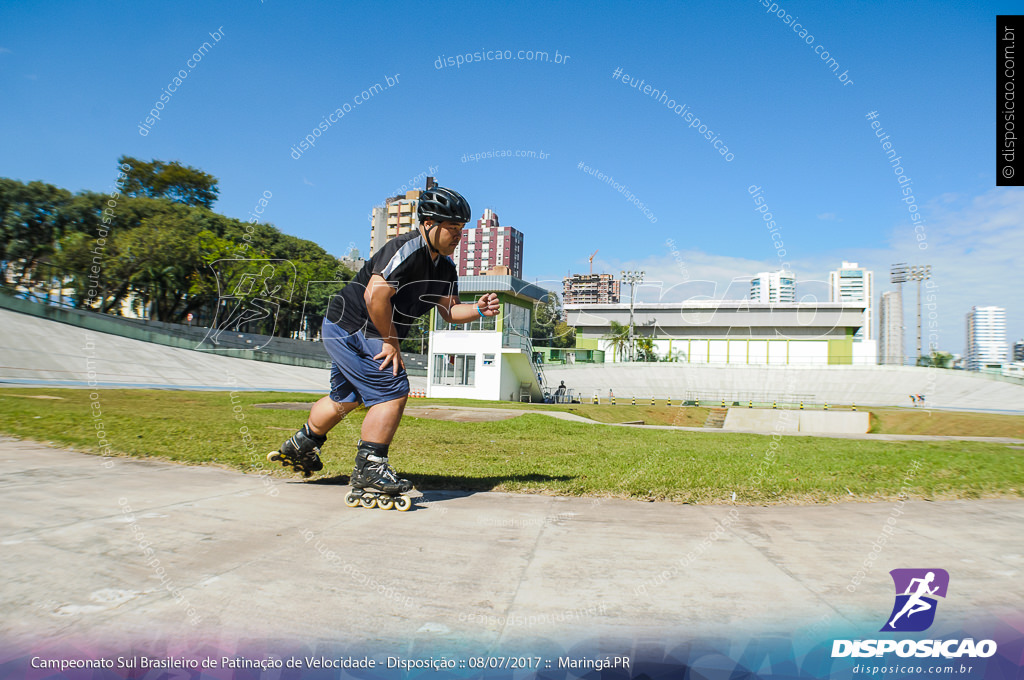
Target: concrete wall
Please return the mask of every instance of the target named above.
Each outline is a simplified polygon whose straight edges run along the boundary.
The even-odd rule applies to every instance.
[[[862,434],[867,432],[870,426],[870,418],[868,412],[836,411],[804,411],[788,409],[760,409],[730,408],[723,426],[724,430],[743,430],[763,432],[794,433],[799,432],[841,434]]]
[[[672,338],[660,337],[653,339],[654,347],[659,357],[667,356],[671,352],[680,362],[700,364],[732,364],[749,365],[772,364],[814,365],[845,364],[876,365],[876,341],[852,342],[845,338],[836,339],[800,340],[754,338],[726,339],[691,338]],[[617,363],[621,357],[613,357],[608,341],[598,340],[606,351],[605,361],[609,363]]]
[[[710,404],[723,398],[746,403],[748,398],[756,401],[787,400],[795,404],[801,399],[818,403],[890,406],[912,406],[909,394],[925,394],[927,406],[1024,412],[1024,384],[997,381],[971,372],[916,367],[870,366],[749,366],[653,363],[649,364],[613,364],[546,367],[546,375],[550,383],[555,384],[562,380],[587,402],[596,393],[606,398],[610,387],[619,399],[635,396],[639,399],[652,397],[682,399],[693,393]]]

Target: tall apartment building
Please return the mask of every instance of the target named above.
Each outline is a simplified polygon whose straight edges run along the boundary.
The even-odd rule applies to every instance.
[[[791,303],[796,301],[795,275],[787,270],[781,270],[774,272],[759,272],[751,281],[750,296],[751,302],[772,303]]]
[[[1024,339],[1014,342],[1013,349],[1013,361],[1018,362],[1024,361]]]
[[[373,208],[371,216],[371,232],[370,257],[388,241],[417,227],[417,208],[421,190],[412,190],[406,192],[404,196],[396,196],[387,198],[384,205]],[[433,178],[427,178],[429,183]]]
[[[1000,307],[992,306],[980,307],[974,306],[966,316],[966,337],[967,343],[965,355],[968,370],[978,371],[990,366],[1000,366],[1006,362],[1007,349],[1005,309]]]
[[[563,303],[568,305],[579,304],[616,304],[620,302],[620,281],[614,279],[612,274],[575,274],[563,279]]]
[[[461,241],[453,256],[460,276],[472,276],[482,274],[495,266],[504,266],[509,268],[513,277],[522,278],[524,236],[521,232],[513,227],[500,225],[498,215],[490,209],[486,209],[475,227],[464,229]]]
[[[865,305],[864,323],[854,336],[857,341],[873,340],[875,336],[873,328],[874,320],[873,297],[874,299],[873,272],[859,267],[857,263],[843,261],[840,268],[829,273],[830,301],[842,303],[851,302]]]
[[[902,365],[904,360],[904,334],[902,298],[900,290],[883,292],[880,300],[879,313],[879,330],[880,342],[878,363],[884,365]]]

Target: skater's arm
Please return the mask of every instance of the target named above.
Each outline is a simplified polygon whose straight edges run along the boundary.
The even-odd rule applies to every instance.
[[[393,374],[397,375],[399,368],[404,368],[404,362],[401,356],[398,335],[393,323],[393,307],[390,299],[395,293],[395,289],[391,287],[383,277],[375,274],[369,280],[364,296],[369,318],[381,336],[384,342],[382,350],[374,359],[383,359],[380,370],[391,366]]]
[[[449,323],[462,324],[468,323],[480,318],[481,316],[488,317],[496,316],[500,310],[500,303],[495,293],[489,293],[482,296],[474,303],[459,303],[458,298],[454,296],[448,296],[442,299],[438,306],[438,310],[444,320]]]

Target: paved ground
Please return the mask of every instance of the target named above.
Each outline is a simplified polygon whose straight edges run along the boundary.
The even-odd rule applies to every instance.
[[[765,632],[860,624],[876,631],[892,606],[891,568],[933,566],[951,571],[951,596],[942,604],[945,617],[1001,616],[1024,611],[1024,501],[1007,499],[960,502],[859,503],[801,507],[691,506],[606,499],[484,493],[426,492],[409,513],[343,507],[344,486],[262,478],[221,469],[124,458],[108,459],[0,438],[0,565],[1,639],[22,644],[67,641],[222,637],[357,641],[409,651],[418,644],[455,646],[462,640],[506,645],[555,636],[564,640],[569,629],[589,634],[666,633],[734,635],[744,628]],[[896,532],[858,585],[850,582],[892,516]]]

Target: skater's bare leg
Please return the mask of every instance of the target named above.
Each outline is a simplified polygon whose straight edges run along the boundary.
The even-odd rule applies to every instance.
[[[324,396],[313,405],[310,411],[308,422],[310,430],[319,435],[325,435],[335,426],[350,412],[359,406],[359,402],[336,402],[328,396]]]
[[[399,477],[388,461],[389,448],[402,416],[408,396],[403,397],[371,406],[361,428],[361,439],[357,447],[355,466],[350,481],[354,491],[345,499],[349,507],[379,496],[385,500],[376,500],[386,509],[388,503],[393,503],[401,510],[410,508],[409,496],[403,495],[413,487],[410,481]]]
[[[361,439],[365,441],[388,445],[392,442],[393,437],[400,423],[408,397],[403,397],[371,406],[363,422],[361,430]]]
[[[347,414],[358,406],[357,402],[336,402],[326,395],[312,405],[307,421],[300,430],[283,442],[277,451],[268,454],[268,460],[279,463],[296,471],[308,476],[323,469],[323,464],[319,456],[320,450],[325,444],[328,431],[340,422]]]

